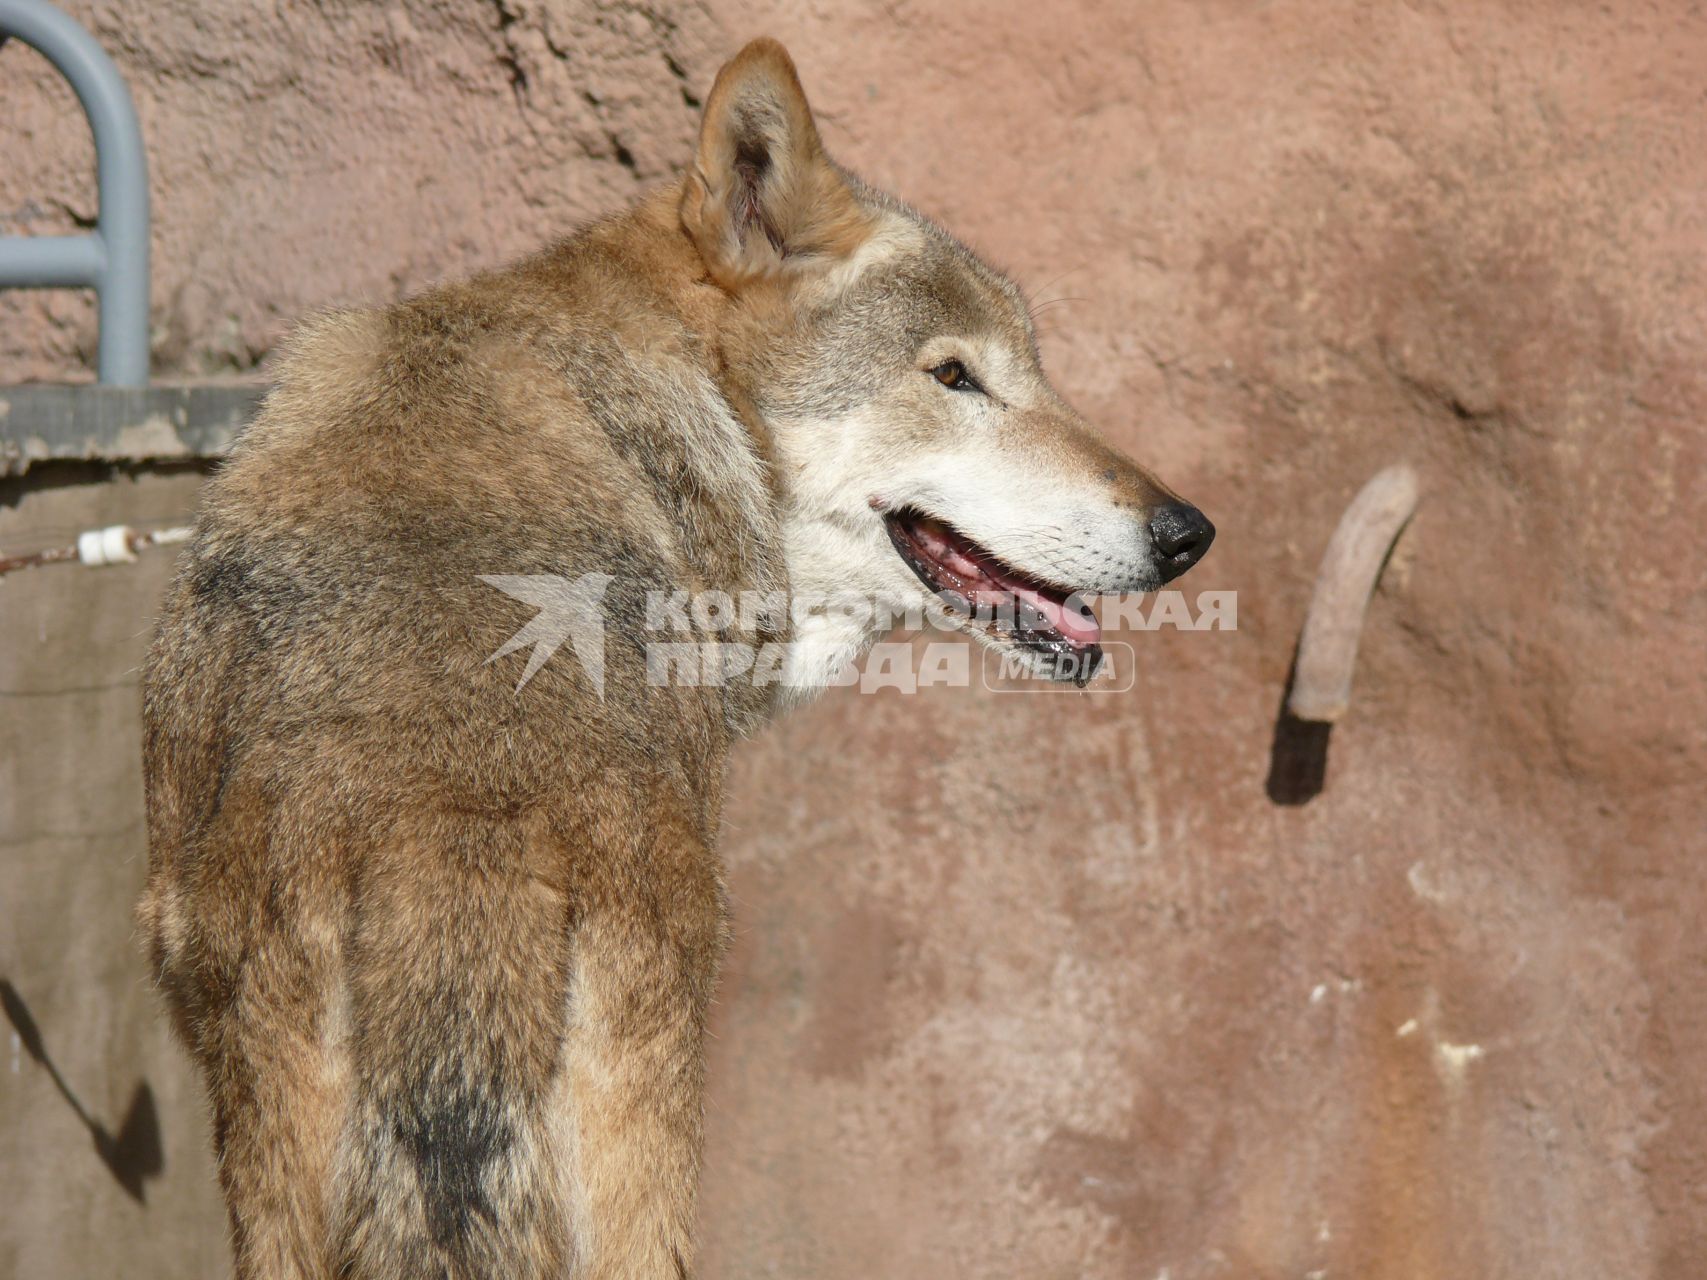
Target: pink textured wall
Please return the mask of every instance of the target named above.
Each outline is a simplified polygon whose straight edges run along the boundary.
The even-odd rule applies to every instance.
[[[719,59],[760,31],[790,44],[839,158],[936,215],[1047,298],[1045,356],[1069,396],[1217,521],[1216,550],[1185,583],[1240,591],[1237,633],[1138,635],[1139,689],[1122,697],[835,693],[740,752],[727,820],[738,934],[719,1011],[705,1213],[709,1275],[1071,1277],[1676,1278],[1707,1275],[1707,952],[1704,524],[1707,398],[1707,16],[1683,2],[1597,8],[1549,3],[1012,3],[588,3],[422,0],[387,6],[162,0],[123,6],[76,4],[131,77],[150,144],[156,205],[155,355],[163,376],[250,371],[305,307],[396,295],[513,254],[623,200],[682,161]],[[1370,473],[1402,457],[1419,466],[1426,495],[1373,604],[1351,713],[1332,738],[1326,791],[1305,806],[1275,804],[1265,790],[1276,711],[1317,558],[1344,504]],[[55,231],[93,211],[89,148],[73,104],[24,50],[0,52],[0,215],[6,230]],[[94,329],[83,298],[0,296],[0,379],[86,376]]]

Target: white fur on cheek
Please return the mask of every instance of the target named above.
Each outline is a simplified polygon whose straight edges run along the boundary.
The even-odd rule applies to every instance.
[[[796,602],[840,599],[918,607],[929,595],[896,553],[879,514],[869,502],[894,482],[882,460],[880,423],[857,414],[832,422],[790,418],[775,422],[785,488],[782,540],[790,594]],[[784,669],[785,697],[799,702],[829,684],[887,629],[861,617],[858,609],[830,609],[797,618],[789,659]]]
[[[1099,475],[1039,471],[1033,453],[1019,454],[994,431],[968,433],[953,446],[932,448],[906,439],[907,434],[873,411],[830,422],[795,418],[775,422],[786,492],[781,536],[792,599],[844,599],[889,606],[874,619],[862,619],[857,609],[831,609],[797,618],[789,658],[784,668],[782,701],[799,703],[831,683],[879,637],[897,611],[926,604],[931,595],[895,551],[880,515],[869,505],[875,495],[893,507],[912,504],[949,522],[1008,564],[1066,588],[1095,593],[1154,588],[1159,582],[1147,537],[1133,513],[1114,508]]]

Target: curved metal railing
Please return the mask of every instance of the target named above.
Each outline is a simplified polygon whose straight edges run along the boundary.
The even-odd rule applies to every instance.
[[[144,145],[132,100],[118,69],[95,39],[67,15],[43,0],[0,0],[0,40],[12,35],[41,51],[72,86],[92,127],[97,158],[99,208],[96,231],[89,235],[0,237],[0,286],[95,288],[99,302],[98,374],[102,384],[145,387],[149,376],[149,199]]]

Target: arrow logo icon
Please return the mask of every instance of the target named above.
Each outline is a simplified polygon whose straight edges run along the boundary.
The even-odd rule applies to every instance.
[[[489,664],[531,644],[532,652],[516,688],[518,694],[566,639],[571,641],[575,652],[599,699],[604,700],[605,619],[601,601],[614,576],[592,572],[572,581],[557,575],[481,575],[479,580],[540,611],[485,661]]]

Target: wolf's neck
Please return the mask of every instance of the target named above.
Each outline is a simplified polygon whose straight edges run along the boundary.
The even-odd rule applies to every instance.
[[[721,347],[733,330],[729,296],[706,282],[698,257],[679,227],[677,187],[655,193],[621,217],[591,230],[590,236],[654,299],[660,322],[643,335],[613,332],[620,350],[596,363],[600,384],[582,389],[595,413],[618,408],[629,457],[640,464],[680,538],[689,574],[701,589],[787,595],[793,622],[778,633],[744,638],[762,643],[788,642],[783,676],[766,687],[767,710],[773,715],[812,699],[844,673],[881,634],[856,607],[884,589],[882,573],[847,575],[846,566],[888,565],[889,548],[867,545],[882,532],[865,511],[841,511],[842,485],[824,485],[822,456],[807,466],[816,479],[803,493],[779,481],[778,468],[799,471],[799,460],[781,456],[782,441],[731,372]],[[797,437],[835,438],[833,427],[783,423]],[[817,600],[830,604],[802,612],[795,606]]]

